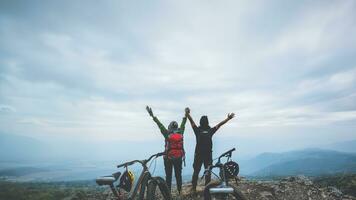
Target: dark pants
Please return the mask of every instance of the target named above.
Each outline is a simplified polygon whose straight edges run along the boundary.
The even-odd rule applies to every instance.
[[[198,179],[199,173],[201,169],[202,164],[204,164],[204,169],[205,169],[210,165],[212,164],[212,154],[204,155],[204,156],[197,154],[195,154],[194,161],[193,165],[194,171],[192,179],[192,185],[194,189],[196,188]],[[210,173],[205,176],[205,185],[206,185],[210,182],[211,178],[211,174]]]
[[[166,177],[166,181],[169,188],[170,189],[171,189],[172,175],[173,167],[174,169],[177,186],[178,192],[180,193],[182,186],[182,159],[174,159],[164,158],[164,162]]]

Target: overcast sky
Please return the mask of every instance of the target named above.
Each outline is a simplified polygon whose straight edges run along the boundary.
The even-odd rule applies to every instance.
[[[262,150],[282,150],[356,139],[356,0],[331,1],[184,1],[25,1],[1,0],[0,5],[0,131],[4,133],[17,134],[46,139],[124,140],[135,141],[163,139],[145,110],[145,105],[152,106],[155,114],[166,124],[173,120],[181,121],[185,107],[189,106],[196,122],[202,114],[208,115],[212,125],[224,119],[229,112],[235,112],[238,116],[219,131],[219,138],[236,141],[236,146],[261,146]],[[191,127],[187,123],[187,138],[193,140]]]

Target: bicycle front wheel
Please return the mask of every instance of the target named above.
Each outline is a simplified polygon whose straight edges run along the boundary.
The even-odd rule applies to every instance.
[[[216,199],[220,199],[225,200],[225,199],[238,200],[247,200],[247,198],[243,195],[241,191],[235,187],[230,185],[229,187],[233,188],[233,193],[227,194],[221,193],[211,194],[209,189],[217,187],[222,183],[220,182],[211,182],[205,187],[204,192],[204,200],[211,200],[212,198]]]
[[[149,200],[153,200],[158,199],[155,197],[159,195],[160,194],[156,194],[157,187],[157,185],[159,189],[161,194],[165,200],[170,200],[172,199],[170,190],[169,189],[164,179],[160,177],[154,177],[149,181],[147,191],[147,199]]]
[[[142,180],[140,188],[139,196],[138,199],[144,199],[144,197],[146,190],[146,186],[148,189],[148,185],[150,178],[151,180],[151,176],[148,174],[146,174]]]

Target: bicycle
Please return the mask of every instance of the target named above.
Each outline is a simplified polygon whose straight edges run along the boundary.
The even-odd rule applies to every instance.
[[[140,163],[142,165],[143,169],[136,184],[134,188],[130,187],[128,193],[127,200],[131,200],[135,199],[135,198],[138,193],[138,199],[143,200],[145,196],[146,188],[147,188],[146,196],[147,200],[155,200],[155,192],[158,185],[160,191],[162,195],[165,200],[170,200],[172,199],[170,190],[169,190],[165,180],[159,176],[155,177],[152,176],[147,165],[153,158],[156,159],[161,156],[165,155],[165,153],[158,153],[150,156],[148,159],[142,160],[135,160],[118,165],[117,168],[125,167],[127,172],[128,167],[136,163]],[[109,186],[112,192],[117,200],[123,200],[125,197],[121,191],[120,184],[115,186],[114,183],[118,180],[121,175],[121,172],[117,172],[109,176],[103,176],[96,179],[96,183],[100,186],[104,185]]]
[[[244,200],[248,199],[234,186],[229,183],[229,179],[234,177],[237,185],[237,176],[239,172],[239,165],[231,160],[232,152],[236,150],[234,148],[222,154],[218,157],[218,161],[213,165],[211,165],[206,169],[202,178],[208,174],[208,173],[213,174],[218,178],[218,182],[212,182],[205,186],[204,191],[204,200],[210,200],[213,196],[215,200],[216,199],[229,199]],[[211,171],[215,168],[219,168],[219,176]],[[227,161],[224,163],[220,162],[223,157],[227,157]]]

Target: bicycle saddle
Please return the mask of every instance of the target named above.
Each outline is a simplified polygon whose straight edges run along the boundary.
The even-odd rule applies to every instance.
[[[110,185],[114,184],[112,183],[116,181],[114,177],[112,176],[102,176],[104,177],[100,177],[96,179],[96,183],[101,186],[104,185]]]
[[[96,183],[100,186],[105,185],[111,185],[120,177],[121,173],[122,172],[118,172],[116,173],[112,174],[114,175],[107,176],[103,176],[96,179]]]

